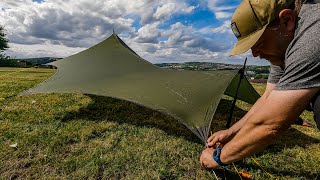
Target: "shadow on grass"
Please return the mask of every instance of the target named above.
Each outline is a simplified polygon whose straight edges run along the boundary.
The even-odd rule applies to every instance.
[[[65,122],[76,119],[83,119],[91,121],[110,121],[120,123],[120,124],[125,123],[146,127],[155,127],[160,129],[170,135],[181,136],[188,140],[202,144],[202,142],[185,126],[181,122],[166,114],[136,104],[128,101],[108,97],[92,95],[87,95],[92,99],[92,103],[76,112],[68,112],[61,117],[56,117]],[[295,129],[291,128],[281,137],[281,143],[273,146],[274,151],[277,152],[281,149],[296,146],[306,147],[307,146],[314,143],[319,143],[319,140],[311,137]],[[212,121],[211,128],[213,132],[224,129],[229,115],[229,109],[231,104],[230,100],[222,99],[220,102]],[[233,118],[233,123],[242,117],[248,112],[236,107],[235,108]]]
[[[173,135],[179,137],[183,136],[186,140],[202,144],[202,141],[195,135],[184,125],[177,120],[172,117],[168,115],[149,108],[144,107],[128,101],[108,97],[92,95],[87,95],[93,100],[90,104],[76,112],[69,112],[61,117],[55,117],[62,120],[61,121],[65,122],[77,119],[82,119],[90,121],[107,121],[116,122],[120,124],[126,123],[142,127],[152,127],[161,129],[169,135]]]
[[[230,114],[230,109],[232,102],[231,100],[221,99],[221,100],[218,106],[212,122],[211,128],[213,132],[224,129],[226,129],[226,124]],[[240,119],[248,112],[241,109],[236,106],[235,106],[233,114],[232,123],[235,123],[235,121]]]
[[[315,144],[320,143],[320,140],[307,135],[293,128],[289,128],[286,132],[284,132],[277,142],[274,144],[269,146],[268,149],[269,151],[276,153],[285,148],[292,148],[296,146],[302,147],[305,148],[312,144]],[[223,130],[221,129],[226,129],[225,127],[229,114],[229,107],[231,103],[231,101],[223,99],[220,103],[211,126],[211,129],[214,131]],[[235,123],[235,119],[238,120],[244,116],[247,112],[237,107],[236,107],[234,112],[233,119],[233,123]]]
[[[144,107],[128,101],[108,97],[92,95],[87,95],[92,99],[92,103],[76,112],[68,112],[61,117],[56,117],[64,122],[79,119],[84,119],[90,121],[109,121],[116,122],[120,124],[126,123],[142,127],[152,127],[158,128],[170,135],[179,137],[183,136],[186,140],[202,144],[201,140],[195,135],[184,125],[172,117],[163,113]],[[269,146],[268,151],[258,154],[258,156],[264,153],[277,153],[285,148],[291,148],[295,146],[305,147],[311,144],[319,143],[319,140],[311,137],[295,129],[291,128],[281,137],[280,141],[273,145]],[[229,108],[231,104],[231,101],[223,99],[220,102],[215,115],[213,119],[211,127],[212,131],[216,131],[224,129],[229,115]],[[273,174],[290,175],[294,174],[304,176],[310,172],[296,172],[286,171],[269,168],[265,168],[268,172],[272,172]],[[231,171],[223,172],[215,172],[221,176],[219,177],[228,177],[228,179],[239,179],[238,175]],[[247,112],[235,106],[235,108],[233,119],[239,119],[245,115]],[[249,169],[260,169],[258,166],[241,163],[238,166]],[[311,178],[314,175],[310,175]]]
[[[285,148],[292,148],[296,146],[298,146],[304,148],[305,148],[313,144],[319,144],[320,142],[320,140],[307,135],[293,128],[289,128],[279,139],[278,142],[273,145],[269,146],[269,151],[276,153]]]

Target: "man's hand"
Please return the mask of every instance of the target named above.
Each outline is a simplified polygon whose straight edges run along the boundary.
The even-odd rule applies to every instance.
[[[206,148],[205,151],[204,149],[200,158],[200,162],[202,169],[215,169],[221,167],[213,160],[213,156],[214,150],[213,148]]]
[[[227,143],[233,138],[235,134],[232,133],[231,130],[227,129],[228,130],[222,130],[215,133],[211,136],[208,138],[207,143],[207,147],[209,148],[213,147],[214,148],[220,147]]]

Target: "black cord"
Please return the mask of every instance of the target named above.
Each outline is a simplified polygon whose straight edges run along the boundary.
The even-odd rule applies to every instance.
[[[247,61],[247,59],[246,57],[243,67],[237,72],[240,74],[240,78],[238,83],[236,91],[231,107],[229,112],[229,116],[226,126],[226,128],[229,128],[231,124],[234,110],[237,99],[238,93],[240,88],[241,82],[244,77],[245,70]]]

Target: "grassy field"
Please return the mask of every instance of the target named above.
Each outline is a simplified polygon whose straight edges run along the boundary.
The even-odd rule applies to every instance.
[[[201,170],[199,164],[199,156],[204,146],[200,140],[181,124],[171,117],[126,101],[90,95],[74,94],[56,94],[15,96],[19,93],[30,88],[43,81],[54,74],[55,70],[0,68],[0,179],[214,179],[212,172]],[[299,126],[293,126],[286,132],[282,138],[262,152],[256,155],[255,159],[260,165],[256,164],[252,158],[248,158],[235,164],[238,169],[254,175],[254,179],[272,179],[269,174],[275,179],[320,179],[320,133],[313,124],[311,128]],[[226,98],[220,103],[212,125],[212,132],[223,128],[226,122],[230,100]],[[239,101],[235,113],[235,119],[238,119],[251,107],[247,104]],[[220,178],[225,176],[229,179],[235,179],[239,178],[231,165],[226,173],[217,171]],[[310,113],[304,112],[302,118],[313,122]],[[265,85],[256,84],[255,87],[261,94],[264,90]]]

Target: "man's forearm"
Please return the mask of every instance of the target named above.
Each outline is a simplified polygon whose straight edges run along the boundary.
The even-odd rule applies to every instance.
[[[263,103],[256,109],[252,114],[248,116],[243,125],[233,138],[222,147],[220,159],[223,163],[228,164],[245,158],[263,149],[277,139],[281,133],[291,125],[298,116],[302,113],[316,93],[320,91],[320,88],[311,88],[309,89],[272,91]],[[219,167],[218,163],[211,158],[214,151],[212,148],[206,148],[203,152],[200,159],[203,166],[209,168],[215,168]]]
[[[264,124],[260,124],[254,123],[249,119],[240,130],[232,140],[224,146],[222,151],[221,158],[222,161],[227,164],[243,159],[265,148],[275,140],[280,134],[284,128],[275,128],[275,125]]]
[[[223,148],[221,154],[221,160],[225,163],[229,163],[234,162],[249,156],[263,149],[277,139],[282,132],[289,127],[294,121],[303,111],[319,88],[315,88],[311,89],[294,90],[282,91],[276,91],[272,92],[263,105],[263,107],[254,112],[255,113],[248,117],[248,118],[243,126],[231,141],[228,142]]]
[[[243,117],[237,122],[232,126],[228,129],[234,134],[235,134],[241,129],[248,118],[249,117],[260,108],[261,108],[264,103],[266,98],[263,96],[261,97],[260,97],[252,107],[246,114],[244,117]]]

